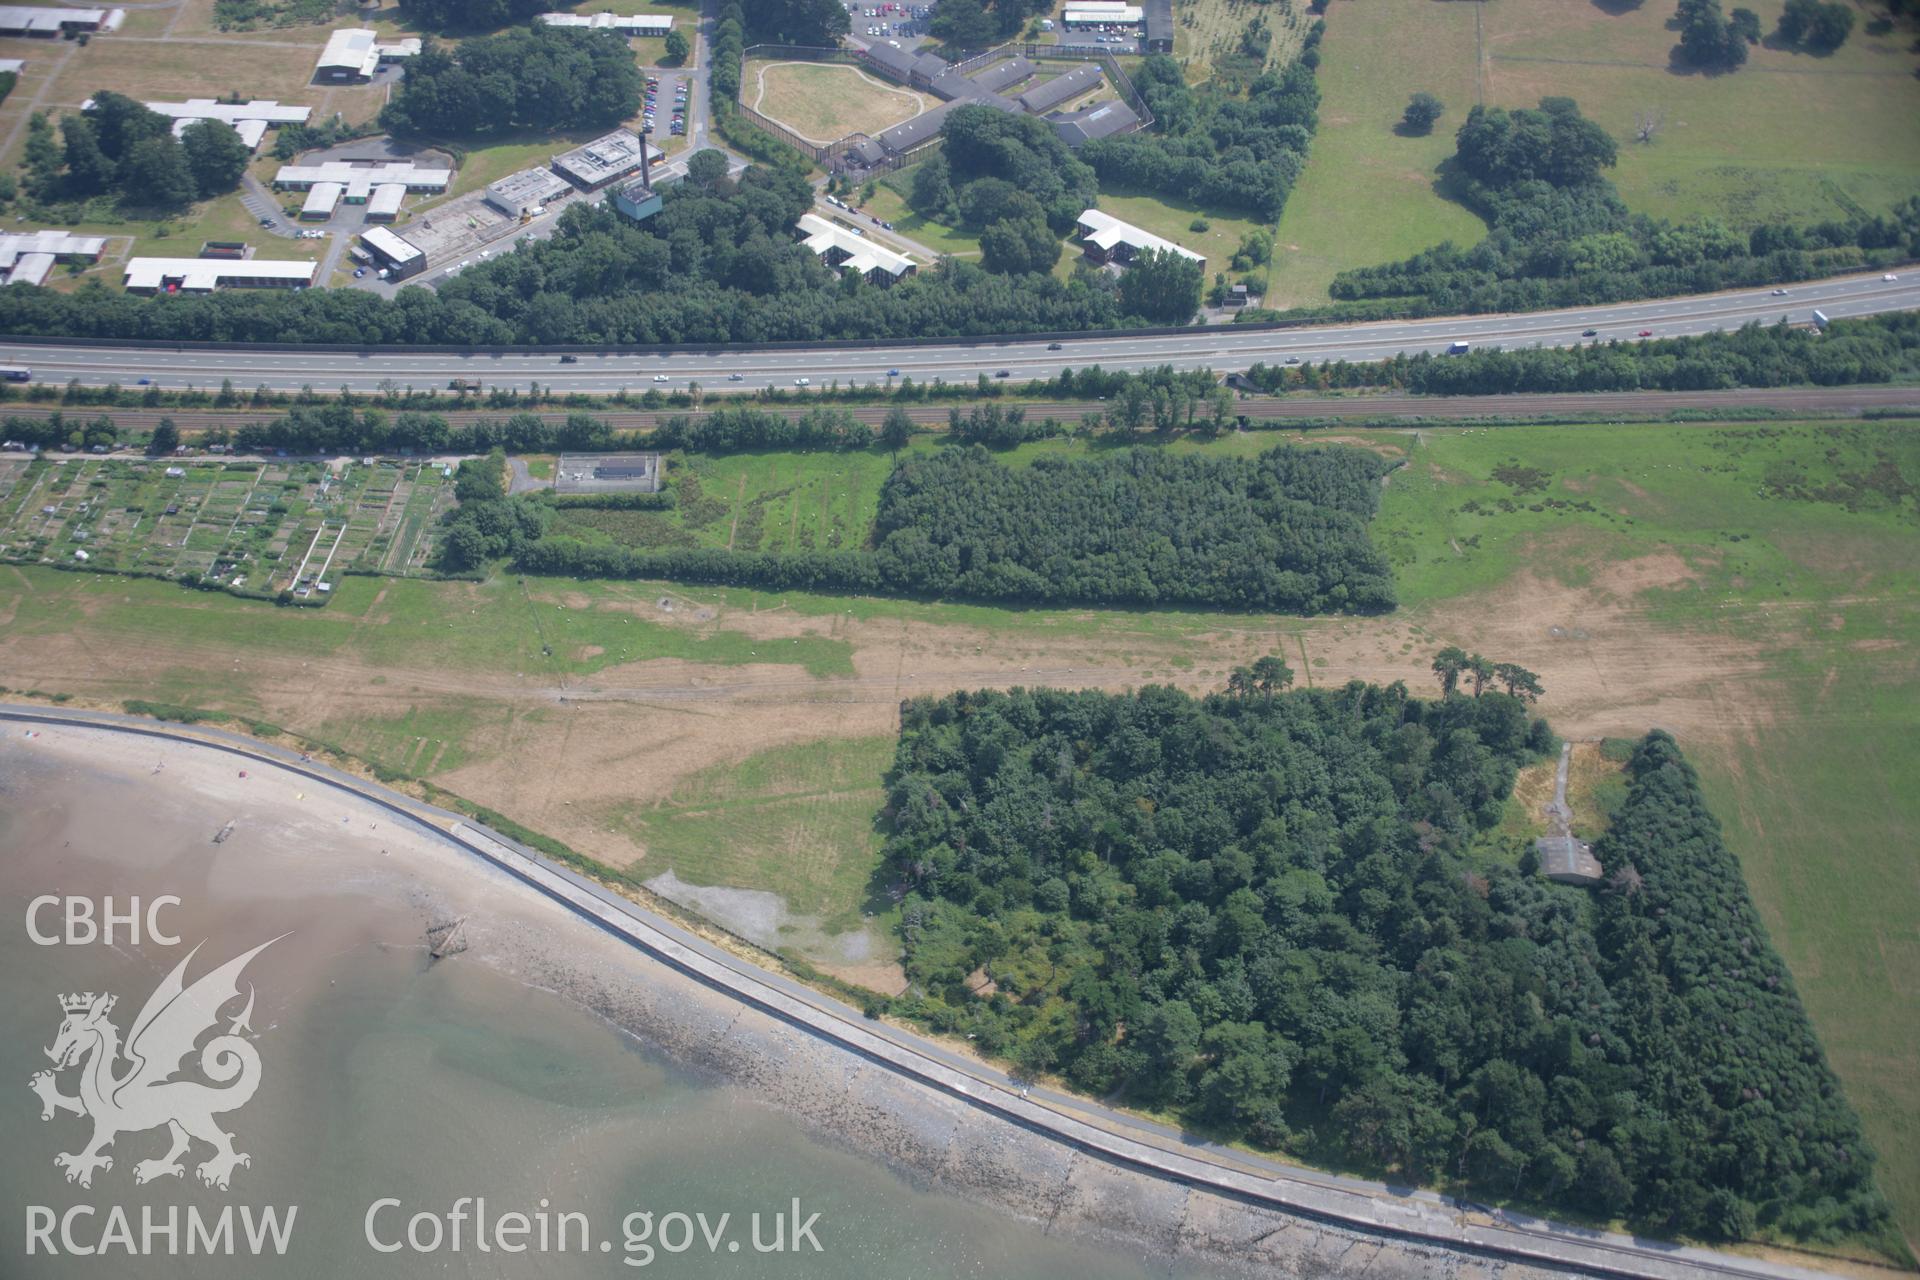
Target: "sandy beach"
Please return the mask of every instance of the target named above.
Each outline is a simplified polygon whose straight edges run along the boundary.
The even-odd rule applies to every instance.
[[[287,1011],[307,997],[302,972],[319,981],[315,956],[353,947],[385,947],[424,967],[428,926],[463,918],[467,949],[438,966],[476,966],[590,1013],[665,1059],[797,1119],[813,1137],[863,1160],[878,1160],[911,1187],[989,1208],[1060,1240],[1123,1251],[1159,1273],[1432,1275],[1527,1274],[1529,1269],[1385,1240],[1256,1207],[1114,1166],[908,1081],[880,1066],[714,991],[598,929],[457,846],[352,795],[282,770],[198,747],[85,728],[5,726],[0,741],[0,799],[5,801],[5,844],[17,852],[4,875],[9,911],[27,886],[57,881],[60,893],[105,893],[127,871],[184,899],[169,920],[187,940],[216,935],[220,959],[291,928],[297,938],[270,948],[255,962],[261,991]],[[33,804],[34,789],[80,782],[98,802],[56,819]],[[64,868],[56,839],[108,854],[83,868]],[[17,1033],[45,1037],[58,1013],[50,1000]],[[180,833],[156,842],[140,839],[142,831]],[[233,832],[217,846],[212,837],[229,821]]]

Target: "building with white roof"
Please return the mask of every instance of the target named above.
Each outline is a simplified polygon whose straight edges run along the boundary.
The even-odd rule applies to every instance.
[[[418,37],[410,37],[391,43],[381,43],[375,30],[361,28],[343,28],[332,32],[316,64],[315,78],[330,81],[360,81],[370,79],[381,63],[401,60],[418,55],[423,44]]]
[[[888,286],[914,273],[918,268],[910,259],[878,244],[866,237],[817,215],[803,214],[797,224],[797,230],[805,246],[827,264],[844,272],[857,272],[874,284]]]
[[[567,180],[549,169],[529,168],[509,175],[488,186],[484,199],[486,203],[511,218],[517,218],[542,208],[548,203],[571,193],[574,189]]]
[[[17,75],[23,72],[25,65],[25,59],[0,59],[0,74],[12,72]]]
[[[257,149],[268,129],[287,124],[306,124],[310,117],[311,107],[285,105],[273,100],[256,100],[240,104],[218,102],[212,99],[190,99],[184,102],[145,102],[147,108],[174,120],[173,131],[177,137],[191,124],[200,120],[216,120],[232,126],[250,149]]]
[[[104,250],[105,237],[75,236],[61,228],[24,233],[10,232],[0,233],[0,283],[42,283],[58,259],[97,261]]]
[[[124,9],[86,8],[46,8],[34,6],[2,5],[0,9],[0,36],[19,36],[55,38],[69,32],[116,31],[126,19]]]
[[[1066,7],[1062,19],[1068,28],[1102,25],[1115,26],[1138,26],[1144,22],[1144,11],[1142,7],[1128,4],[1103,4],[1075,0]]]
[[[650,162],[657,163],[665,159],[662,149],[642,142],[640,136],[627,129],[619,129],[551,159],[553,169],[586,191],[596,191],[640,170],[642,166],[642,148],[645,144]]]
[[[432,168],[405,162],[360,163],[349,161],[329,161],[320,164],[283,166],[276,173],[273,184],[280,189],[297,191],[309,189],[319,183],[338,183],[344,187],[344,199],[349,203],[367,203],[375,186],[396,184],[416,193],[443,193],[452,182],[453,170],[445,168]]]
[[[1141,229],[1096,209],[1087,209],[1077,218],[1077,226],[1086,257],[1098,263],[1126,263],[1142,253],[1151,251],[1172,252],[1198,263],[1204,273],[1206,261],[1204,256]]]
[[[396,281],[416,275],[427,266],[426,252],[387,227],[368,227],[361,232],[361,241],[378,261],[388,278]]]
[[[127,262],[125,285],[130,292],[210,292],[222,287],[265,287],[296,288],[310,285],[317,268],[316,263],[279,260],[222,260],[191,258],[136,257]]]
[[[315,183],[309,188],[299,216],[303,220],[324,220],[330,218],[345,192],[344,183],[326,181]]]
[[[648,36],[663,37],[672,29],[674,18],[670,15],[641,14],[621,15],[602,13],[587,15],[555,12],[538,15],[538,21],[549,26],[617,31],[628,36]]]
[[[406,193],[405,185],[396,183],[374,185],[365,212],[365,218],[369,221],[392,221],[399,215]]]

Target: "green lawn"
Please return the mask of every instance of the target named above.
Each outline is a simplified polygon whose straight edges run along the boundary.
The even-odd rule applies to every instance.
[[[671,869],[681,880],[696,884],[762,889],[778,893],[795,912],[819,917],[829,933],[858,927],[881,844],[875,817],[885,800],[880,778],[892,762],[895,743],[891,735],[825,741],[758,752],[738,764],[709,768],[684,781],[667,800],[650,805],[617,807],[606,819],[649,849],[642,871],[648,878]]]
[[[1867,32],[1879,9],[1860,8],[1854,35],[1829,58],[1757,46],[1744,70],[1710,77],[1672,67],[1671,5],[1605,5],[1546,0],[1505,0],[1500,4],[1446,4],[1423,0],[1383,0],[1365,10],[1336,7],[1329,15],[1319,79],[1324,98],[1311,158],[1279,224],[1274,303],[1282,306],[1325,301],[1325,288],[1338,270],[1395,260],[1447,240],[1470,245],[1484,234],[1479,218],[1440,193],[1440,164],[1452,154],[1454,134],[1475,102],[1530,107],[1547,95],[1572,96],[1620,145],[1620,162],[1610,176],[1633,211],[1678,219],[1714,215],[1740,228],[1780,219],[1808,222],[1884,210],[1920,190],[1920,89],[1911,24],[1877,36]],[[1406,139],[1393,131],[1409,95],[1418,89],[1435,93],[1448,109],[1430,136]],[[1770,34],[1785,0],[1758,0],[1752,5]],[[1633,141],[1643,112],[1662,120],[1650,145]]]
[[[1383,0],[1369,9],[1337,8],[1330,14],[1317,75],[1323,97],[1318,128],[1307,165],[1284,210],[1278,226],[1268,305],[1282,307],[1325,302],[1329,283],[1338,271],[1400,259],[1448,240],[1465,246],[1483,238],[1485,226],[1476,214],[1439,193],[1439,165],[1453,153],[1453,135],[1476,99],[1475,22],[1484,5],[1435,3],[1430,0]],[[1448,109],[1429,136],[1403,138],[1394,130],[1412,92],[1434,92]]]
[[[878,184],[874,198],[860,206],[863,210],[891,223],[900,234],[939,253],[962,258],[979,258],[980,247],[977,235],[928,220],[911,210],[906,203],[905,194],[910,191],[914,169],[910,168],[888,176]]]

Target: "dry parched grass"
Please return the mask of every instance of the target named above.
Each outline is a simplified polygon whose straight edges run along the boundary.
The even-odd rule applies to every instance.
[[[757,63],[747,66],[745,80],[754,108],[808,138],[824,145],[855,132],[873,134],[923,113],[930,103],[923,96],[880,80],[856,67],[830,63]]]

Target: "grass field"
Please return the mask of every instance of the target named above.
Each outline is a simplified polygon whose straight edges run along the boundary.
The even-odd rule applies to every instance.
[[[603,536],[635,546],[700,545],[750,551],[857,548],[867,540],[877,506],[879,490],[893,464],[889,453],[874,448],[855,452],[772,452],[674,458],[672,479],[679,501],[667,512],[565,510],[559,517],[562,530],[580,536]]]
[[[1911,1032],[1920,1020],[1920,891],[1910,855],[1920,823],[1920,582],[1915,579],[1920,438],[1898,424],[1410,428],[1311,435],[1405,457],[1385,492],[1375,537],[1394,563],[1405,607],[1390,617],[1303,619],[1164,611],[1053,610],[502,576],[482,584],[346,578],[329,608],[312,614],[103,575],[0,566],[0,630],[8,683],[103,703],[139,697],[235,710],[324,736],[397,768],[410,768],[612,864],[671,867],[689,881],[778,891],[796,908],[844,922],[862,894],[859,853],[900,699],[966,688],[1048,684],[1116,690],[1154,681],[1217,689],[1231,667],[1279,650],[1313,686],[1399,679],[1428,695],[1432,652],[1452,643],[1540,672],[1553,725],[1581,741],[1670,729],[1699,769],[1754,895],[1882,1161],[1882,1181],[1910,1235],[1920,1223],[1920,1078]],[[790,529],[825,509],[856,513],[885,460],[831,476],[844,454],[716,461],[712,488],[784,496]],[[1252,452],[1286,437],[1250,433],[1176,447]],[[1012,461],[1087,445],[1053,441],[1009,454]],[[1586,822],[1604,808],[1599,770],[1588,804],[1575,797]]]
[[[887,176],[878,183],[874,197],[860,206],[864,211],[891,223],[899,233],[941,254],[961,258],[979,258],[981,253],[978,237],[970,232],[926,219],[909,208],[905,198],[911,187],[913,167]]]
[[[1312,19],[1305,12],[1305,6],[1274,6],[1251,0],[1191,0],[1174,8],[1175,32],[1174,54],[1189,82],[1196,83],[1221,71],[1252,75],[1263,67],[1283,66],[1293,58]],[[1256,61],[1242,46],[1242,35],[1255,19],[1264,19],[1272,36],[1264,61]]]
[[[924,96],[885,82],[854,66],[828,63],[785,63],[756,61],[745,64],[742,80],[743,98],[756,109],[817,143],[829,143],[856,132],[873,134],[918,115],[932,104]]]
[[[811,746],[777,748],[752,755],[739,763],[714,766],[685,780],[666,798],[644,806],[619,806],[607,817],[628,829],[649,851],[640,868],[650,877],[671,868],[679,878],[694,884],[761,888],[779,894],[793,911],[817,917],[831,933],[858,927],[880,845],[875,818],[885,799],[878,779],[892,763],[895,742],[888,735],[846,740],[829,752]]]
[[[1339,270],[1394,260],[1447,240],[1470,245],[1484,234],[1479,218],[1438,191],[1438,165],[1453,153],[1453,135],[1474,103],[1533,107],[1543,95],[1570,95],[1620,146],[1620,163],[1610,176],[1634,211],[1679,219],[1712,215],[1740,228],[1775,219],[1813,221],[1884,210],[1920,190],[1920,87],[1910,25],[1879,36],[1866,33],[1874,12],[1862,7],[1853,37],[1830,58],[1758,46],[1747,67],[1732,75],[1706,76],[1672,68],[1671,8],[1520,0],[1494,5],[1387,0],[1365,12],[1336,8],[1329,16],[1319,77],[1324,98],[1311,160],[1281,219],[1274,300],[1281,305],[1324,301],[1326,285]],[[1411,91],[1433,91],[1448,109],[1429,137],[1403,138],[1393,131]],[[1650,145],[1633,142],[1637,116],[1657,112],[1664,121]],[[1784,0],[1762,0],[1752,6],[1771,33]]]

